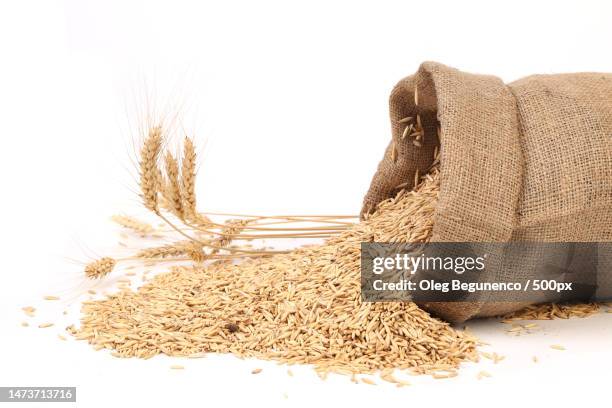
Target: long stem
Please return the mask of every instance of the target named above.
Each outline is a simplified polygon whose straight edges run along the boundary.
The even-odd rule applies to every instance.
[[[328,230],[330,229],[312,231],[307,229],[302,231],[311,231],[309,232],[299,232],[288,234],[245,234],[241,232],[233,234],[231,233],[224,233],[221,231],[216,231],[203,228],[199,228],[186,223],[199,232],[207,233],[206,234],[232,238],[237,237],[245,239],[272,238],[295,238],[312,236],[329,237],[343,230]],[[288,229],[270,229],[270,231],[293,231]]]
[[[162,214],[158,211],[156,213],[159,217],[176,231],[188,239],[195,242],[207,247],[219,250],[225,250],[229,252],[235,252],[249,254],[258,254],[262,251],[256,251],[237,248],[226,247],[215,245],[209,242],[204,242],[195,238],[190,236],[177,227]],[[266,251],[270,254],[276,254],[285,253],[288,251]]]
[[[305,232],[301,233],[289,234],[246,234],[242,233],[232,234],[220,234],[221,236],[233,239],[262,239],[285,238],[327,238],[332,236],[336,234],[330,233],[326,234],[321,232],[313,232],[311,233]]]
[[[325,226],[313,227],[289,228],[273,228],[253,226],[247,226],[242,230],[269,231],[340,231],[348,229],[348,226],[338,227],[334,228]]]
[[[208,215],[231,216],[250,218],[273,218],[277,219],[300,218],[324,218],[328,219],[332,218],[337,219],[355,219],[360,217],[357,215],[283,215],[263,216],[259,215],[239,214],[234,213],[212,212],[202,212],[202,214]]]
[[[280,221],[264,223],[260,223],[250,226],[245,226],[244,230],[279,231],[300,231],[323,230],[334,232],[345,230],[354,225],[354,223],[337,221],[311,221],[309,220],[301,221],[283,220],[285,221]],[[262,228],[259,226],[289,224],[301,223],[324,223],[333,224],[330,226],[306,227],[300,228]],[[185,223],[189,230],[193,230],[202,231],[202,228]],[[155,231],[162,233],[170,231],[168,230],[161,230],[159,229]],[[216,225],[225,227],[225,225],[216,223],[213,225]]]
[[[141,261],[150,262],[172,262],[187,261],[191,261],[194,259],[187,257],[165,257],[167,258],[158,257],[154,258],[150,257],[125,257],[116,259],[117,262]],[[207,256],[205,260],[232,259],[244,258],[259,257],[263,257],[272,255],[272,253],[265,251],[258,254],[229,255],[218,254]]]
[[[301,218],[303,219],[286,219],[278,221],[260,222],[256,223],[256,225],[261,226],[271,225],[286,224],[310,223],[325,224],[330,224],[335,225],[333,224],[346,225],[354,225],[354,223],[350,222],[337,221],[325,219],[319,219],[315,220],[307,219]]]
[[[336,232],[344,230],[349,227],[336,228],[322,227],[324,226],[319,227],[297,228],[293,229],[269,228],[260,228],[252,226],[250,228],[247,223],[247,225],[243,226],[241,230],[268,231],[323,231]],[[228,236],[233,234],[227,234],[211,230],[194,225],[183,220],[182,222],[186,225],[198,231],[213,235]],[[215,223],[211,222],[210,225],[222,229],[227,227],[227,225]]]

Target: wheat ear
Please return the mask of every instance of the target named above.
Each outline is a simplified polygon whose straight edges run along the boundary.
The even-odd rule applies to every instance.
[[[196,200],[195,189],[196,167],[196,155],[194,145],[190,138],[186,137],[184,143],[184,150],[181,169],[181,190],[180,188],[182,203],[183,213],[186,219],[196,219]]]
[[[122,215],[113,215],[111,218],[113,222],[114,222],[125,228],[127,228],[140,233],[144,235],[153,232],[154,228],[149,224],[128,216]]]
[[[162,130],[160,126],[156,126],[150,129],[149,134],[141,149],[140,162],[140,184],[143,202],[146,208],[156,213],[159,213],[158,193],[161,183],[157,163],[161,148],[162,142]]]
[[[115,259],[108,257],[103,257],[88,264],[85,268],[85,273],[88,278],[93,279],[98,279],[103,277],[110,273],[114,268],[117,262]]]
[[[139,258],[145,258],[149,259],[174,257],[186,255],[197,261],[201,259],[204,254],[202,245],[192,241],[187,240],[185,241],[181,241],[166,245],[142,249],[135,255]]]
[[[216,247],[212,252],[214,254],[218,253],[219,250],[225,248],[230,245],[233,239],[240,234],[244,227],[248,224],[249,220],[241,219],[231,219],[226,221],[226,225],[222,229],[220,233],[220,237],[214,240],[213,243]]]
[[[167,152],[165,156],[165,168],[167,180],[163,190],[163,194],[167,201],[168,207],[172,213],[180,219],[184,219],[184,214],[181,195],[181,190],[179,180],[179,171],[178,164],[171,152]]]

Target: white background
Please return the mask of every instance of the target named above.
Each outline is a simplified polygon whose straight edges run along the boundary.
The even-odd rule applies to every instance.
[[[184,371],[168,370],[174,360],[162,357],[147,361],[117,360],[82,343],[59,341],[56,336],[67,324],[78,321],[78,294],[86,287],[78,262],[116,250],[116,231],[107,220],[114,213],[142,214],[135,191],[134,129],[145,111],[182,117],[178,130],[195,136],[202,154],[198,185],[201,209],[263,213],[357,213],[375,167],[388,141],[387,97],[395,82],[416,70],[422,60],[436,60],[467,71],[495,74],[509,81],[528,74],[581,71],[612,71],[612,9],[608,1],[494,1],[472,2],[442,1],[192,1],[23,1],[4,1],[0,7],[0,98],[3,264],[0,285],[0,386],[78,385],[79,407],[105,407],[111,405],[257,406],[406,405],[546,405],[570,406],[609,399],[609,368],[612,364],[612,314],[602,314],[585,320],[545,322],[537,333],[517,338],[504,334],[504,326],[494,321],[470,323],[474,330],[493,345],[487,348],[507,356],[501,364],[467,365],[455,380],[413,379],[413,387],[355,385],[340,376],[321,382],[310,368],[294,368],[295,378],[273,363],[238,360],[226,355],[183,361]],[[26,304],[40,308],[30,328],[19,327]],[[40,299],[48,293],[61,293],[62,301],[51,304]],[[55,321],[57,326],[44,330],[33,327],[43,321]],[[483,368],[494,377],[479,381],[474,377]],[[561,343],[569,350],[562,352],[548,348],[551,343]],[[265,368],[257,377],[249,373],[255,367]],[[541,357],[538,365],[530,362],[533,355]]]

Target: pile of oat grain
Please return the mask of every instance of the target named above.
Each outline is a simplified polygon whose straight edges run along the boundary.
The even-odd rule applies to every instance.
[[[360,243],[364,241],[393,242],[429,241],[433,225],[433,215],[439,191],[439,172],[434,168],[413,192],[402,191],[394,198],[383,202],[369,218],[323,244],[272,257],[247,260],[237,265],[220,261],[206,266],[176,267],[169,272],[157,276],[136,291],[127,289],[103,299],[83,303],[81,325],[74,335],[100,348],[112,349],[115,356],[148,358],[161,353],[173,356],[184,356],[212,352],[314,365],[320,373],[337,372],[349,374],[401,369],[422,373],[446,370],[452,375],[460,363],[467,360],[475,361],[477,340],[467,333],[455,330],[446,323],[432,317],[413,303],[366,303],[361,301],[360,284]]]

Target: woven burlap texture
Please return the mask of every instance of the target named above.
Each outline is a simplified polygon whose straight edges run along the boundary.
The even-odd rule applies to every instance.
[[[612,241],[612,74],[586,73],[530,76],[509,84],[494,76],[469,74],[434,62],[424,62],[415,75],[402,79],[393,90],[390,99],[390,115],[393,139],[377,169],[363,203],[362,215],[371,212],[377,203],[396,194],[398,185],[413,181],[416,170],[422,175],[431,165],[435,146],[441,146],[441,190],[435,215],[432,241],[455,242],[498,242],[521,241],[570,242]],[[483,301],[470,303],[433,303],[421,305],[433,313],[450,321],[459,322],[473,317],[497,315],[521,308],[524,304],[501,304]],[[441,128],[440,139],[429,136],[420,148],[401,138],[404,126],[399,120],[420,113],[427,135],[435,135],[436,118]],[[397,158],[392,159],[393,142],[397,147]],[[415,85],[418,89],[418,106],[414,99]]]

